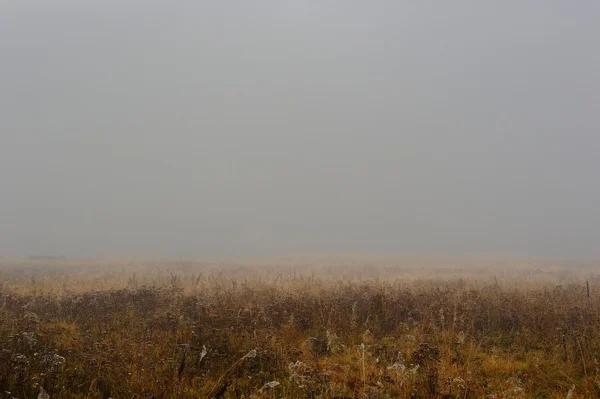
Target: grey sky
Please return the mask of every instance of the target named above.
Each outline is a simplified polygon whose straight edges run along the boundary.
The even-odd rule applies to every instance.
[[[50,253],[80,256],[201,256],[360,252],[447,255],[469,253],[600,258],[600,1],[291,1],[15,1],[9,0],[0,6],[0,256]]]

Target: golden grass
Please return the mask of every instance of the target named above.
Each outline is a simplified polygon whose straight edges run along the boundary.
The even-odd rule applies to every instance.
[[[592,398],[600,396],[600,286],[594,262],[553,262],[541,260],[363,257],[331,257],[311,259],[281,259],[174,262],[42,260],[2,260],[0,271],[0,397],[36,398],[42,389],[53,398],[394,398],[398,397],[431,398]],[[591,285],[587,296],[586,281]]]

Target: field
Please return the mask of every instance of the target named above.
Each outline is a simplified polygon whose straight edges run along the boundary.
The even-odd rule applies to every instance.
[[[443,398],[595,398],[600,396],[600,282],[596,263],[538,260],[363,257],[325,257],[317,258],[198,261],[84,261],[42,258],[0,261],[0,398]]]

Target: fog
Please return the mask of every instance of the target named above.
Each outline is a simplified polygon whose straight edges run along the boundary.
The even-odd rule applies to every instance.
[[[589,258],[600,257],[600,23],[599,1],[449,2],[287,0],[257,1],[8,1],[0,6],[0,256],[55,254],[77,257],[147,256],[151,257],[255,256],[287,254],[366,253],[445,255],[480,254]]]

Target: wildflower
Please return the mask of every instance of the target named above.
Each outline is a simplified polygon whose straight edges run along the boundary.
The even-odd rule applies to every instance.
[[[336,334],[329,331],[326,332],[327,340],[327,351],[331,353],[339,353],[341,349],[341,346],[339,338]]]
[[[203,345],[203,347],[199,357],[198,363],[200,363],[206,355],[207,354],[207,350],[205,345]]]
[[[257,351],[256,349],[252,349],[242,358],[244,359],[249,358],[253,358],[257,356]]]
[[[280,385],[281,384],[277,381],[271,381],[266,383],[261,387],[260,392],[266,391],[265,390],[274,388]]]
[[[37,399],[50,399],[50,395],[40,386],[40,390],[38,394]]]
[[[25,319],[30,322],[35,323],[40,323],[40,319],[38,315],[36,313],[28,311],[25,311],[23,315],[24,319]]]
[[[33,332],[23,332],[22,335],[24,339],[30,347],[32,347],[38,342],[36,338],[35,337],[35,333]]]
[[[29,361],[27,357],[23,354],[16,354],[14,358],[14,361],[19,364],[29,364]]]
[[[66,361],[66,359],[64,357],[57,354],[54,354],[52,358],[52,365],[54,366],[58,366],[63,365]]]
[[[401,374],[403,374],[406,368],[407,367],[403,364],[399,362],[396,362],[390,366],[387,367],[387,369],[398,373]]]

